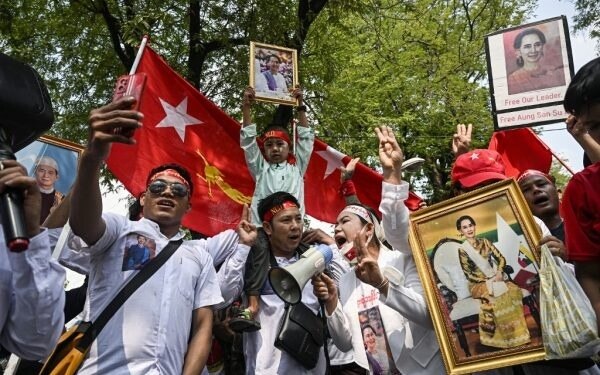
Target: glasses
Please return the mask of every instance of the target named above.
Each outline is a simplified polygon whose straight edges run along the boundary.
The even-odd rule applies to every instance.
[[[157,195],[162,193],[169,187],[173,195],[181,198],[186,196],[189,194],[189,190],[186,185],[178,182],[168,182],[161,180],[154,180],[148,187],[148,191],[152,193]]]

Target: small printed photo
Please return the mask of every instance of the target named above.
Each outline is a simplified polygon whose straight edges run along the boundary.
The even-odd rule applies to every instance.
[[[390,351],[386,336],[385,331],[378,306],[374,306],[359,312],[359,319],[365,350],[371,373],[376,374],[399,374]]]
[[[141,234],[135,234],[128,237],[124,251],[122,271],[138,270],[142,269],[147,262],[155,257],[156,253],[156,244],[155,240]]]
[[[296,103],[291,94],[294,88],[298,84],[297,61],[297,54],[296,50],[287,48],[251,42],[250,51],[251,56],[250,61],[250,84],[255,90],[257,100],[277,103],[290,104]]]

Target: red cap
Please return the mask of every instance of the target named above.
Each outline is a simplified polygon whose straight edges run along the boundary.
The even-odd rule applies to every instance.
[[[507,179],[505,172],[505,167],[503,163],[502,158],[496,151],[485,149],[477,149],[464,154],[460,155],[456,160],[451,173],[451,178],[453,183],[459,182],[462,187],[471,188],[486,182],[497,180],[503,180]]]

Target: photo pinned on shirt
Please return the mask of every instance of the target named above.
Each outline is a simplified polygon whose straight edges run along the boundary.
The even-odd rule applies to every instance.
[[[145,264],[156,256],[156,244],[155,240],[144,235],[134,233],[129,235],[125,243],[122,271],[138,270],[143,268]]]
[[[533,250],[540,239],[539,229],[515,180],[508,179],[420,210],[411,216],[409,239],[425,294],[448,374],[460,374],[483,371],[543,359],[545,355],[539,307],[540,284],[539,271],[539,254]]]
[[[298,74],[297,51],[293,49],[260,43],[255,42],[251,42],[250,47],[250,84],[255,90],[257,100],[281,104],[295,105],[297,100],[290,95],[298,83]]]
[[[560,122],[567,118],[567,114],[563,107],[564,95],[574,73],[573,60],[566,17],[562,16],[498,31],[486,36],[485,40],[489,85],[495,129],[499,130]]]
[[[362,335],[365,351],[370,368],[370,373],[377,375],[382,374],[400,374],[395,365],[389,346],[378,306],[376,305],[367,309],[358,312]]]

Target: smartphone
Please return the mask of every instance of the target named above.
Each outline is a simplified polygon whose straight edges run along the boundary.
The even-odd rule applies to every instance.
[[[132,96],[137,100],[131,109],[135,110],[139,109],[142,94],[145,87],[147,77],[145,73],[137,73],[132,75],[124,75],[119,77],[116,82],[113,94],[113,102],[125,96]],[[134,133],[134,129],[131,129],[126,132],[121,128],[116,128],[114,131],[115,134],[123,135],[128,137],[132,137]]]

